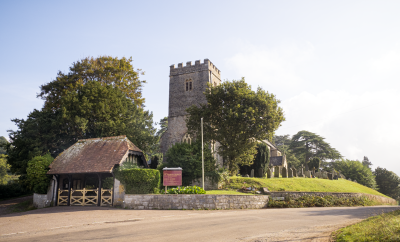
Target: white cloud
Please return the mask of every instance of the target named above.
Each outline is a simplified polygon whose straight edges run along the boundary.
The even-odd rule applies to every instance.
[[[287,120],[277,132],[277,134],[288,134],[292,135],[301,130],[307,130],[318,134],[326,138],[326,141],[341,152],[347,159],[356,159],[360,160],[367,155],[374,165],[384,167],[395,172],[400,175],[400,159],[395,155],[400,145],[400,130],[398,126],[400,122],[400,112],[397,111],[400,103],[400,93],[395,90],[381,90],[383,91],[366,92],[359,94],[354,94],[347,91],[325,91],[314,95],[307,92],[302,93],[289,99],[282,101],[282,107],[285,112]]]
[[[247,80],[251,80],[251,84],[257,86],[264,86],[268,83],[268,86],[273,86],[277,88],[295,88],[306,81],[299,75],[298,71],[307,67],[307,63],[314,59],[314,48],[311,44],[307,44],[303,49],[294,44],[282,46],[272,49],[267,49],[262,47],[249,44],[240,44],[239,52],[226,60],[226,65],[236,74],[241,77],[245,76]]]
[[[399,71],[400,61],[400,48],[396,46],[396,47],[382,54],[378,57],[374,58],[370,60],[370,66],[373,70],[382,73],[386,73],[384,74],[390,73],[394,71],[397,72]]]

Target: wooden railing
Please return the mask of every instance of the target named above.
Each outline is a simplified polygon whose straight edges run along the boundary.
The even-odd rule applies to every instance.
[[[97,205],[98,203],[98,189],[87,189],[83,188],[85,189],[77,190],[71,189],[70,198],[70,205],[76,205],[80,206],[91,205]],[[112,201],[113,193],[112,189],[101,189],[101,201],[100,205],[103,206],[112,206]],[[58,205],[68,205],[68,190],[63,190],[59,189],[58,192]]]

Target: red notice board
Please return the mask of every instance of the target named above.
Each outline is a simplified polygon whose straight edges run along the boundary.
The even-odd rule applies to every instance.
[[[170,169],[172,170],[163,170],[163,186],[182,186],[182,170],[174,170]]]

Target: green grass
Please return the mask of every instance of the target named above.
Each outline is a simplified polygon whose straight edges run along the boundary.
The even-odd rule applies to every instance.
[[[371,217],[361,222],[344,228],[337,231],[332,234],[332,236],[337,242],[346,241],[400,241],[400,210],[398,210],[393,212],[387,213],[377,216]]]
[[[245,193],[239,192],[232,190],[207,190],[206,193],[208,195],[255,195],[257,194]]]
[[[260,189],[264,187],[268,188],[271,191],[291,191],[314,192],[332,192],[355,193],[362,193],[382,196],[387,197],[375,190],[354,182],[343,179],[335,180],[322,179],[314,178],[274,178],[270,179],[264,178],[251,178],[235,177],[231,177],[228,184],[226,185],[226,189],[236,190],[241,188],[244,186],[248,187],[252,186]]]

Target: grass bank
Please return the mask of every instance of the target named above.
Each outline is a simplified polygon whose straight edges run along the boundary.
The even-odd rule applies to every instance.
[[[208,195],[256,195],[258,194],[246,193],[240,192],[232,190],[207,190],[206,193]]]
[[[387,213],[377,216],[371,217],[361,222],[344,228],[337,231],[332,234],[332,236],[337,242],[346,241],[400,241],[400,210],[398,210],[393,212]]]
[[[313,192],[332,192],[355,193],[362,193],[382,196],[387,197],[375,190],[364,186],[355,182],[349,181],[344,179],[334,180],[323,179],[313,178],[274,178],[270,179],[262,178],[252,178],[234,177],[236,176],[229,178],[229,183],[227,183],[225,188],[229,190],[235,190],[239,189],[243,187],[254,187],[260,189],[264,187],[268,188],[271,191],[290,191]]]

